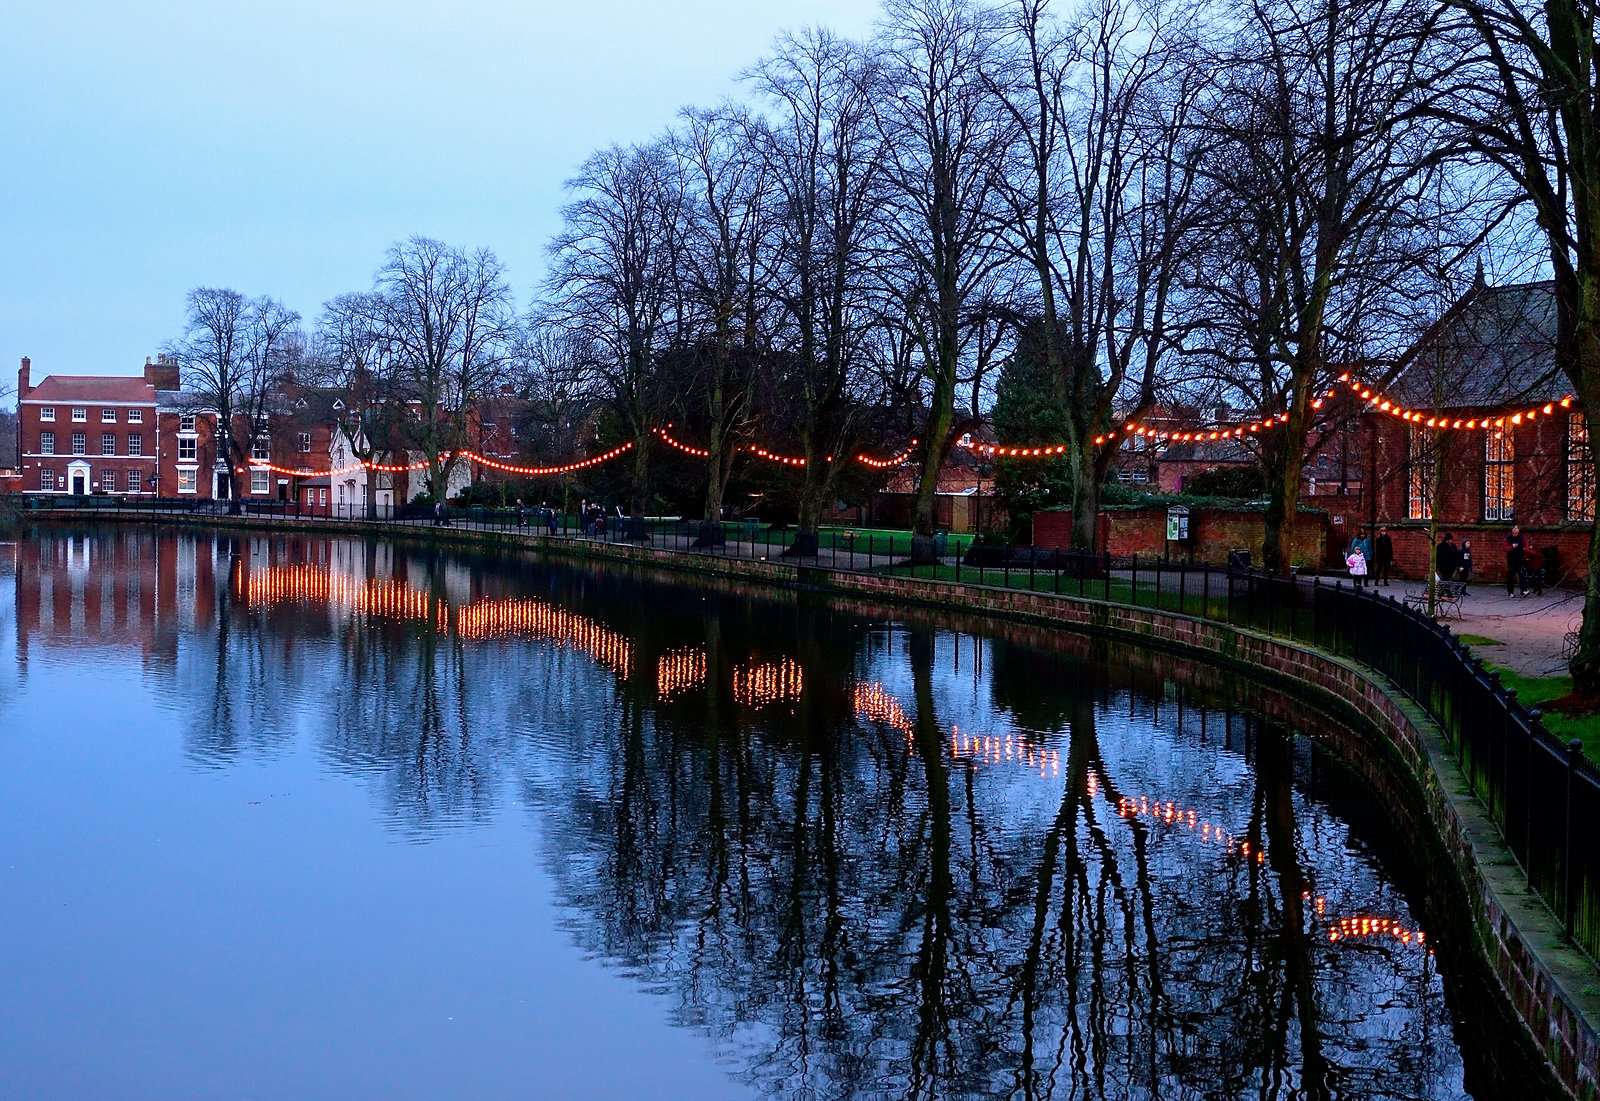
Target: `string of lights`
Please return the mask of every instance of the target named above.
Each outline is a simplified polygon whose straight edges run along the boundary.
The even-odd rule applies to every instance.
[[[633,448],[634,444],[630,441],[599,455],[582,460],[550,467],[534,467],[503,463],[470,451],[460,452],[463,457],[502,472],[534,477],[552,476],[569,473],[606,463],[620,456]]]
[[[1474,417],[1456,418],[1434,415],[1408,408],[1402,403],[1362,383],[1347,372],[1338,379],[1370,408],[1408,422],[1439,429],[1489,430],[1519,425],[1540,415],[1553,416],[1557,408],[1569,409],[1574,401],[1574,396],[1570,394],[1556,401],[1525,406],[1507,407]]]
[[[804,457],[784,455],[756,445],[740,445],[739,449],[747,451],[759,458],[782,465],[805,466],[807,462]],[[906,460],[919,441],[914,437],[901,452],[887,459],[875,459],[864,454],[857,454],[854,458],[865,465],[880,469],[898,466]],[[708,450],[691,445],[675,438],[666,430],[673,426],[669,424],[664,428],[654,428],[651,432],[665,443],[679,451],[697,458],[709,458]],[[835,456],[828,456],[826,461],[833,462]]]

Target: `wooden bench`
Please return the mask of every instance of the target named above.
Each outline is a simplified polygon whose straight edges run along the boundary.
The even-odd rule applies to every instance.
[[[1447,618],[1453,613],[1458,619],[1461,614],[1461,602],[1466,593],[1466,582],[1448,581],[1435,583],[1434,604],[1434,614],[1439,618]],[[1404,598],[1404,604],[1408,607],[1424,612],[1428,610],[1428,594],[1426,590]]]

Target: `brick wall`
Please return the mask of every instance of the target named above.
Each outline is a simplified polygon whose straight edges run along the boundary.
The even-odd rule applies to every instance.
[[[1106,511],[1099,514],[1097,532],[1097,552],[1116,555],[1167,556],[1225,565],[1231,550],[1248,549],[1254,562],[1261,562],[1265,525],[1262,513],[1197,507],[1189,512],[1190,541],[1183,544],[1166,542],[1166,508]],[[1318,568],[1324,564],[1330,551],[1327,521],[1323,514],[1301,514],[1294,533],[1292,560]],[[1032,541],[1035,547],[1066,548],[1071,546],[1072,513],[1067,511],[1045,511],[1033,516]]]

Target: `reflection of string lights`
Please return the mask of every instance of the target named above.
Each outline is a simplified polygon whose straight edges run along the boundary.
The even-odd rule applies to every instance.
[[[1331,944],[1344,940],[1387,937],[1409,946],[1426,947],[1426,933],[1422,930],[1410,930],[1394,918],[1346,917],[1339,920],[1330,927],[1327,938]]]
[[[1118,799],[1117,814],[1123,818],[1146,818],[1156,822],[1184,828],[1196,834],[1201,840],[1221,844],[1230,855],[1236,852],[1247,859],[1254,858],[1258,864],[1264,862],[1265,852],[1259,845],[1253,847],[1248,840],[1240,841],[1221,827],[1200,819],[1197,810],[1181,808],[1173,801],[1150,800],[1148,796],[1124,796]]]
[[[685,648],[668,652],[660,657],[657,664],[657,699],[667,701],[676,695],[703,686],[706,675],[706,655],[704,650]]]
[[[446,604],[425,592],[391,580],[355,580],[312,565],[281,565],[250,571],[235,584],[235,592],[252,606],[269,607],[289,600],[341,605],[360,615],[435,622],[436,630],[446,630]],[[632,670],[632,643],[627,637],[541,600],[482,599],[460,607],[456,617],[457,636],[466,642],[525,635],[543,638],[578,649],[626,680]]]
[[[434,619],[441,630],[444,626],[444,606],[440,604],[431,610],[429,595],[398,582],[375,579],[358,580],[335,574],[316,566],[291,564],[251,570],[235,583],[235,593],[250,606],[269,608],[285,601],[326,603],[345,607],[355,615],[414,620]]]
[[[766,663],[737,667],[733,671],[733,695],[736,702],[747,707],[758,708],[777,703],[792,703],[798,700],[803,689],[803,672],[799,663],[788,657],[776,663]]]
[[[1038,769],[1040,777],[1060,775],[1059,753],[1040,746],[1019,735],[993,736],[962,734],[958,726],[952,728],[949,746],[952,758],[983,764],[998,764],[1009,762]],[[860,718],[894,729],[906,737],[909,749],[915,735],[915,727],[900,701],[878,682],[856,684],[853,694],[854,709]]]
[[[474,641],[523,635],[547,639],[583,652],[624,679],[631,674],[634,650],[630,639],[586,618],[542,601],[530,599],[508,600],[481,600],[460,608],[457,614],[457,632],[462,639]]]
[[[1024,737],[1008,734],[1004,736],[962,735],[957,727],[953,727],[951,738],[951,755],[955,758],[993,764],[1009,761],[1037,768],[1040,776],[1060,776],[1059,752],[1039,746]]]

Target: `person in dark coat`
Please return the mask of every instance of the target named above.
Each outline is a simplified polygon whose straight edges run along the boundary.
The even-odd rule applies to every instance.
[[[1464,583],[1469,581],[1473,566],[1471,546],[1471,540],[1463,540],[1461,545],[1459,579]]]
[[[1526,562],[1526,542],[1520,530],[1520,525],[1514,525],[1503,541],[1503,548],[1506,559],[1506,591],[1508,596],[1516,595],[1516,590],[1520,589],[1521,595],[1527,595],[1527,588],[1524,573]]]
[[[1437,579],[1447,582],[1455,580],[1461,562],[1460,551],[1451,532],[1446,532],[1442,536],[1437,548],[1435,557]]]
[[[517,525],[518,529],[526,527],[526,509],[523,499],[518,498],[516,504],[516,517]]]
[[[1386,527],[1381,527],[1375,541],[1374,552],[1374,586],[1381,584],[1387,586],[1391,585],[1390,574],[1394,558],[1394,551],[1392,541]]]

